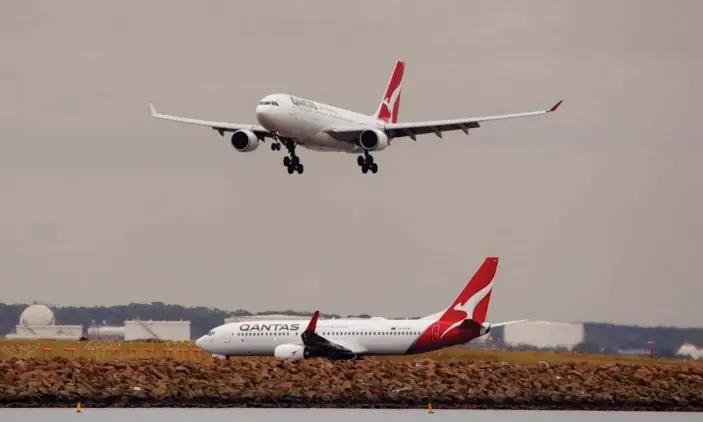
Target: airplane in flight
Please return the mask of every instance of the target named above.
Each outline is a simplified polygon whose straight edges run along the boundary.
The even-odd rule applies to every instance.
[[[227,132],[232,132],[231,143],[235,150],[241,152],[253,152],[268,138],[272,139],[271,149],[278,152],[283,144],[289,153],[282,161],[289,174],[303,174],[304,167],[296,153],[296,145],[311,150],[340,152],[358,155],[357,163],[363,173],[378,171],[378,165],[370,153],[386,149],[394,139],[408,137],[415,141],[418,135],[432,133],[442,139],[443,132],[461,130],[468,135],[469,129],[478,128],[482,122],[546,114],[557,110],[562,101],[557,102],[551,109],[528,112],[482,117],[472,117],[443,120],[408,122],[398,122],[401,89],[405,66],[404,61],[397,61],[392,72],[382,99],[375,112],[369,115],[347,110],[289,94],[279,93],[268,95],[261,99],[255,110],[258,125],[212,121],[158,113],[153,104],[149,103],[151,116],[155,118],[209,127],[217,131],[222,136]]]
[[[447,309],[419,319],[388,319],[377,317],[366,319],[331,319],[319,320],[319,311],[315,312],[307,324],[298,320],[256,320],[233,322],[218,326],[195,341],[196,346],[205,351],[228,359],[233,356],[273,356],[282,360],[297,360],[311,358],[323,358],[331,360],[355,359],[375,355],[409,355],[429,352],[452,346],[465,344],[490,332],[491,328],[528,321],[522,320],[494,323],[486,322],[488,307],[499,259],[495,257],[487,257],[461,292]]]

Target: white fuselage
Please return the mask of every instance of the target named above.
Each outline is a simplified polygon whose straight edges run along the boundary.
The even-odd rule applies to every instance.
[[[261,126],[272,132],[277,133],[281,136],[295,139],[298,144],[308,149],[319,151],[331,151],[353,153],[360,153],[364,151],[358,144],[336,139],[321,130],[325,128],[354,125],[365,125],[371,128],[382,128],[384,123],[374,117],[339,108],[303,98],[286,94],[273,94],[265,97],[258,104],[256,110],[256,118]]]
[[[347,343],[365,349],[363,355],[404,355],[435,320],[397,320],[373,319],[341,319],[319,320],[317,324],[316,333],[326,339],[343,345]],[[264,320],[228,323],[215,328],[209,333],[197,340],[196,345],[210,353],[228,356],[273,356],[275,347],[284,344],[302,344],[301,335],[307,327],[309,319],[299,320]]]

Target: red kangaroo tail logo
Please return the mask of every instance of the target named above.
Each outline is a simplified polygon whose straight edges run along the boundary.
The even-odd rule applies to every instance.
[[[440,318],[439,321],[450,323],[449,327],[440,335],[440,339],[447,333],[462,323],[465,319],[470,318],[481,325],[486,319],[493,284],[493,280],[497,270],[499,258],[488,256],[453,303],[444,313]]]
[[[398,114],[403,74],[404,74],[404,62],[400,61],[397,61],[388,83],[382,100],[376,113],[377,118],[388,123],[396,123],[398,118]]]

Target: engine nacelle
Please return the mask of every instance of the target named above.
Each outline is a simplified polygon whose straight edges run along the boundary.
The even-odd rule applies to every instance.
[[[274,355],[277,359],[290,360],[299,360],[309,358],[310,354],[306,347],[302,345],[288,344],[282,344],[277,346],[274,350]]]
[[[389,144],[389,139],[385,133],[377,129],[368,129],[361,132],[359,138],[359,142],[362,148],[369,151],[380,151],[386,148]]]
[[[256,134],[251,131],[247,130],[239,130],[234,132],[231,138],[232,145],[237,151],[242,152],[251,152],[257,149],[259,145],[260,141]]]

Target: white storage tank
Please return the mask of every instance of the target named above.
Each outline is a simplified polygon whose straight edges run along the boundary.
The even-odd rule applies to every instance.
[[[163,321],[141,320],[129,320],[125,322],[124,341],[137,340],[144,340],[148,339],[182,341],[191,339],[190,334],[190,321]]]
[[[125,332],[125,326],[106,326],[93,326],[88,328],[87,333],[88,337],[93,338],[106,338],[115,339],[124,338]]]
[[[503,337],[505,345],[514,346],[526,345],[541,348],[558,348],[563,347],[570,350],[578,344],[584,341],[585,335],[585,329],[583,324],[579,323],[570,323],[543,321],[530,321],[521,323],[503,326]]]

